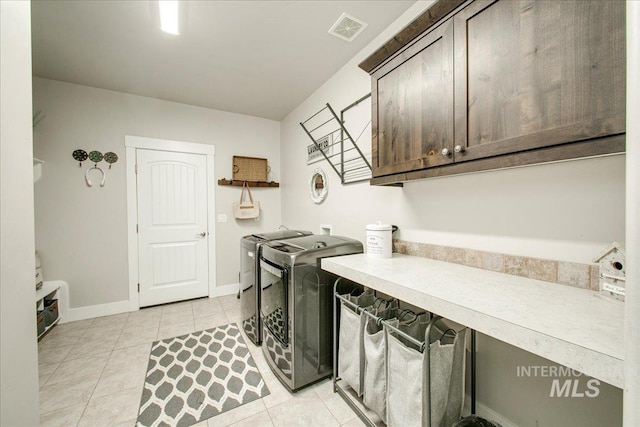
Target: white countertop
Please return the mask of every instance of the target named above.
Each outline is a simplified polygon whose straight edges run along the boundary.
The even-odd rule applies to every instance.
[[[472,328],[477,331],[591,376],[619,388],[623,388],[623,339],[624,305],[601,297],[593,291],[413,256],[395,254],[389,259],[370,258],[363,254],[322,259],[323,269]]]

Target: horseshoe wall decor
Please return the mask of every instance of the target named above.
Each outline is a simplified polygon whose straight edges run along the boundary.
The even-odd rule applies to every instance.
[[[100,183],[100,187],[104,187],[106,179],[106,175],[104,171],[100,167],[94,166],[89,168],[88,168],[85,174],[85,180],[88,187],[92,187],[92,183],[89,177],[90,172],[95,169],[96,170],[100,171],[102,175],[102,179]]]

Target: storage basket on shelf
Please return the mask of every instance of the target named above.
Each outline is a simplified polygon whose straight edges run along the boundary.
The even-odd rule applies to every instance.
[[[267,181],[268,174],[270,170],[267,159],[265,158],[258,158],[242,156],[233,156],[233,172],[232,179],[242,181]]]
[[[37,313],[37,335],[38,337],[44,333],[45,331],[45,315],[44,310],[38,310]]]
[[[47,327],[53,324],[57,320],[59,315],[58,304],[58,299],[53,299],[49,300],[45,299],[44,304],[44,308],[45,326]]]

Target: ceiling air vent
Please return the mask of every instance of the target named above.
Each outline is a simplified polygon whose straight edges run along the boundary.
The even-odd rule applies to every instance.
[[[328,31],[331,34],[339,38],[350,42],[366,28],[367,24],[356,18],[345,13],[343,13]]]

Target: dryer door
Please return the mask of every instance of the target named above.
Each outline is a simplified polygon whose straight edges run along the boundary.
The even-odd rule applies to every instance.
[[[261,294],[260,311],[262,320],[265,327],[284,345],[288,345],[289,341],[288,324],[289,324],[287,303],[288,291],[288,270],[284,267],[273,263],[261,257],[260,260],[260,278]]]

